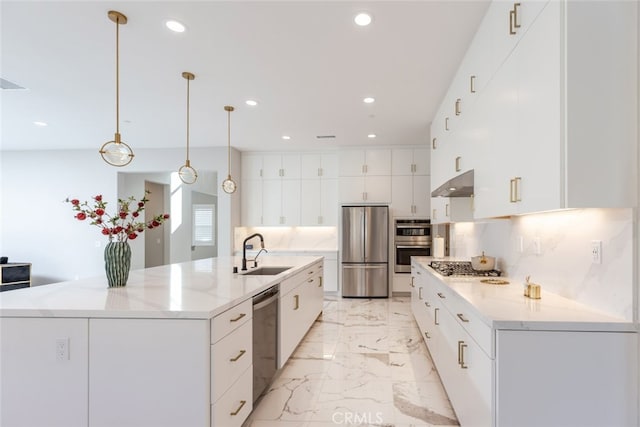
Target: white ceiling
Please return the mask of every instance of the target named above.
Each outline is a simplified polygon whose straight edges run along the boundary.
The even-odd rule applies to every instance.
[[[106,17],[109,10],[117,10],[128,16],[128,23],[120,27],[120,129],[123,141],[135,148],[183,147],[186,143],[186,80],[180,76],[184,70],[197,76],[190,84],[190,147],[227,146],[227,115],[224,104],[237,107],[231,116],[231,144],[241,150],[301,150],[369,144],[389,145],[426,143],[430,123],[488,5],[488,0],[456,1],[234,1],[144,1],[128,2],[82,1],[1,1],[1,77],[28,90],[1,90],[1,150],[64,149],[96,149],[113,138],[115,130],[115,24]],[[163,24],[169,17],[185,23],[187,31],[181,34],[169,32]],[[374,19],[369,27],[357,27],[352,20],[359,11],[367,11]],[[243,102],[250,98],[258,100],[258,107],[249,107]],[[336,140],[317,140],[316,135],[336,135]],[[368,95],[377,99],[374,104],[363,104],[362,99]],[[34,126],[33,121],[47,122],[47,127]],[[374,140],[366,138],[371,132],[379,136]],[[285,134],[292,136],[288,142],[280,138]]]

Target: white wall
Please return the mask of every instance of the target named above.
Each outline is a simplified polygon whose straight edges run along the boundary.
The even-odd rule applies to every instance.
[[[96,150],[8,151],[0,152],[0,206],[2,211],[0,218],[0,254],[9,257],[10,261],[32,262],[32,280],[34,285],[74,279],[104,274],[103,253],[107,238],[101,235],[98,228],[76,220],[69,204],[63,201],[68,197],[89,201],[92,196],[102,194],[104,199],[110,202],[109,207],[115,206],[118,196],[119,172],[138,172],[153,173],[177,170],[182,165],[183,149],[137,149],[133,146],[136,156],[131,164],[122,168],[108,166],[100,157]],[[219,255],[230,255],[233,249],[233,229],[240,224],[240,190],[231,196],[219,190],[218,205],[218,233]],[[199,170],[218,171],[218,175],[226,177],[227,167],[227,147],[191,149],[192,165]],[[232,175],[240,177],[240,153],[232,149]],[[178,251],[171,251],[171,263],[190,259],[190,252]],[[140,268],[138,253],[131,260],[136,262],[134,268]],[[177,248],[183,245],[172,242],[172,246]],[[134,253],[137,249],[132,245]]]
[[[467,259],[483,252],[497,258],[498,268],[504,271],[516,286],[522,285],[527,275],[531,275],[531,281],[542,285],[543,299],[545,290],[567,297],[613,315],[630,320],[634,320],[634,305],[635,285],[633,273],[634,269],[634,213],[632,209],[580,209],[521,216],[487,222],[453,224],[451,231],[451,256]],[[591,243],[594,239],[602,241],[602,264],[593,264],[591,258]],[[540,240],[540,254],[536,254],[535,247],[536,238]],[[519,247],[520,237],[523,241],[523,252]]]

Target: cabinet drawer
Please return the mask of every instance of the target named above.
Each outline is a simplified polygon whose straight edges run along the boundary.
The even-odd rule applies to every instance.
[[[252,322],[245,322],[242,326],[213,345],[211,349],[211,403],[215,403],[252,363]]]
[[[215,404],[211,405],[211,418],[213,427],[240,427],[252,411],[252,396],[253,392],[252,381],[252,365],[250,365],[233,385]]]
[[[211,342],[212,344],[221,339],[231,332],[239,327],[252,318],[252,300],[249,299],[235,306],[217,316],[212,319],[211,332]]]
[[[293,276],[282,281],[280,285],[280,291],[281,295],[285,295],[307,280],[313,276],[318,274],[322,274],[323,268],[323,263],[319,262],[310,266],[298,273]]]
[[[449,298],[446,304],[447,308],[457,321],[459,325],[463,327],[468,334],[473,338],[486,354],[489,358],[494,359],[495,357],[493,349],[492,328],[484,323],[477,315],[474,311],[461,301],[454,298]]]

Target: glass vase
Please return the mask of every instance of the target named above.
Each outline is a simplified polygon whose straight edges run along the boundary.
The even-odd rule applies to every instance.
[[[105,269],[109,287],[123,287],[126,285],[129,273],[131,260],[131,250],[128,242],[109,242],[106,246],[104,251]]]

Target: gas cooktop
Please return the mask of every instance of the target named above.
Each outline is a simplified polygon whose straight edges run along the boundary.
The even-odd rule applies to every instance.
[[[497,270],[485,270],[487,271],[474,270],[470,261],[431,261],[429,265],[432,268],[440,274],[444,276],[466,276],[489,277],[497,277],[501,275],[501,271]]]

